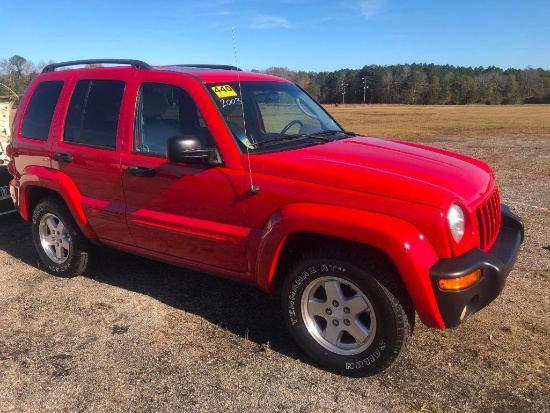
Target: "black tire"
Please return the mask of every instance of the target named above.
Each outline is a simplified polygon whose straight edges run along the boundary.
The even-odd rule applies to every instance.
[[[41,259],[50,273],[63,277],[72,277],[80,275],[87,269],[94,248],[81,232],[65,203],[57,196],[50,196],[40,201],[33,212],[32,221],[32,232],[35,245]]]
[[[390,366],[405,348],[414,328],[414,309],[404,288],[393,268],[382,261],[370,262],[357,253],[325,248],[308,252],[293,265],[284,281],[282,288],[282,301],[284,318],[291,334],[300,347],[317,363],[324,368],[339,374],[356,377],[368,376],[379,372]]]
[[[6,166],[2,165],[0,165],[0,187],[8,186],[10,181],[14,178],[13,177],[8,171]]]
[[[6,214],[15,212],[14,205],[10,196],[9,195],[9,181],[13,178],[4,165],[0,165],[0,217]]]

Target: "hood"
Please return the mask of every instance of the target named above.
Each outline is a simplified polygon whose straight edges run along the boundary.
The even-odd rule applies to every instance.
[[[488,165],[478,160],[444,150],[416,144],[358,136],[342,140],[315,145],[300,149],[266,154],[250,155],[251,167],[253,172],[321,185],[325,185],[439,207],[450,198],[457,198],[468,205],[479,199],[493,184],[493,174]]]

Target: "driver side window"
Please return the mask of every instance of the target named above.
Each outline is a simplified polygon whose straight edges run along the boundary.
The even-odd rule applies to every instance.
[[[168,139],[173,136],[180,136],[191,135],[198,138],[202,147],[212,146],[212,138],[203,118],[197,108],[195,103],[189,93],[177,86],[158,83],[144,83],[140,89],[134,123],[133,151],[159,156],[165,156]]]
[[[321,130],[321,125],[319,120],[315,117],[307,116],[307,112],[299,107],[295,98],[289,94],[281,91],[277,93],[261,93],[256,95],[255,98],[258,103],[262,116],[266,133],[280,133],[284,130],[284,133],[311,133]]]

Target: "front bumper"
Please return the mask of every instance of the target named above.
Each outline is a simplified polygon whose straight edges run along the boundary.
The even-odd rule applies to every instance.
[[[502,223],[497,240],[488,252],[476,248],[458,257],[440,260],[430,268],[430,276],[436,299],[445,327],[454,327],[459,325],[471,315],[486,306],[498,296],[504,288],[505,282],[516,260],[519,248],[524,238],[524,224],[520,217],[512,213],[506,205],[502,205]],[[458,291],[441,290],[438,285],[439,279],[461,277],[479,269],[483,272],[481,279],[469,287]]]

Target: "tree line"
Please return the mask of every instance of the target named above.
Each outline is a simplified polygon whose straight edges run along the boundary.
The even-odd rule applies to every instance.
[[[371,65],[365,66],[361,69],[345,69],[329,72],[317,72],[295,71],[280,67],[272,67],[261,72],[289,79],[306,90],[321,103],[418,104],[458,105],[465,104],[501,104],[550,103],[550,70],[532,68],[503,70],[497,67],[457,67],[448,65],[420,64],[413,63],[387,66]],[[54,61],[33,63],[16,54],[8,59],[0,59],[0,82],[19,94],[23,93],[26,87],[45,65]],[[0,95],[6,94],[1,89]]]
[[[359,70],[345,69],[329,72],[316,72],[294,71],[279,67],[272,67],[263,72],[291,80],[306,90],[320,102],[325,104],[332,103],[434,104],[440,105],[550,103],[550,70],[536,69],[529,67],[523,70],[515,69],[503,70],[497,67],[458,67],[447,65],[423,64],[401,64],[389,66],[368,65]]]

